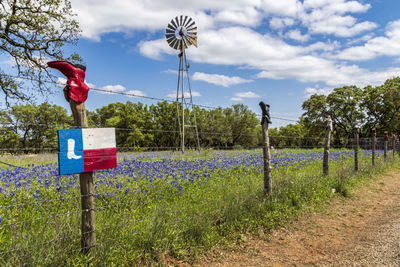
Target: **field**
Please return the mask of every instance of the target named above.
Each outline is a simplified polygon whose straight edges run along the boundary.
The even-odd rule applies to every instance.
[[[184,155],[173,152],[120,154],[117,169],[95,172],[96,224],[96,255],[93,259],[80,253],[80,198],[79,179],[77,175],[59,176],[54,155],[21,156],[17,157],[3,156],[0,161],[19,166],[0,169],[0,264],[4,266],[29,265],[77,265],[88,263],[119,266],[162,262],[172,258],[190,261],[212,246],[244,241],[242,233],[249,232],[257,233],[269,231],[295,218],[305,209],[314,207],[336,195],[347,196],[351,187],[395,165],[397,161],[383,162],[382,151],[378,151],[375,168],[371,167],[370,151],[360,151],[360,172],[354,173],[353,151],[341,150],[331,152],[331,175],[327,177],[322,176],[322,150],[279,150],[272,154],[273,172],[273,193],[267,202],[263,193],[263,171],[262,150],[250,151],[217,151],[189,152]]]

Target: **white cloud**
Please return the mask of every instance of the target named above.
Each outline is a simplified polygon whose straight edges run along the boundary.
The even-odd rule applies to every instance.
[[[274,29],[282,29],[286,27],[291,26],[295,24],[295,20],[292,18],[288,18],[272,17],[269,22],[271,28],[272,27]]]
[[[362,22],[358,22],[356,18],[347,13],[363,13],[367,11],[372,7],[368,4],[363,4],[358,1],[336,0],[305,0],[303,6],[306,11],[299,15],[299,18],[304,26],[308,28],[310,33],[319,34],[330,34],[341,37],[348,37],[357,35],[362,32],[371,30],[377,27],[375,23],[367,21]]]
[[[145,93],[139,90],[128,90],[130,91],[125,92],[129,97],[133,97],[137,96],[139,97],[148,96]],[[130,95],[132,96],[129,96]]]
[[[178,75],[178,71],[176,70],[170,69],[166,69],[168,70],[161,71],[161,73],[170,74]]]
[[[118,84],[119,85],[107,85],[100,88],[101,89],[107,91],[109,92],[100,91],[98,92],[105,94],[120,93],[125,91],[127,89],[123,86]]]
[[[251,91],[246,91],[248,92],[241,92],[235,93],[233,97],[230,98],[230,100],[239,102],[243,102],[245,98],[257,98],[261,97],[261,96]]]
[[[385,36],[380,36],[373,38],[369,39],[363,46],[356,46],[348,48],[340,52],[337,56],[341,59],[351,60],[358,61],[369,60],[375,58],[379,56],[400,56],[400,19],[389,23],[385,32]]]
[[[196,91],[192,91],[192,97],[200,97],[201,95],[200,93]],[[176,92],[172,93],[171,93],[166,96],[166,97],[175,99],[176,97]],[[184,94],[185,98],[189,98],[190,96],[189,92],[184,92]],[[177,98],[181,98],[182,95],[180,91]]]
[[[235,93],[236,98],[237,97],[244,98],[257,98],[261,97],[261,96],[251,91],[246,91],[248,92],[241,92]]]
[[[304,92],[305,93],[304,98],[309,98],[311,95],[316,94],[322,95],[326,95],[330,94],[333,90],[332,88],[312,88],[308,87],[310,88],[306,88]]]
[[[291,39],[301,42],[305,42],[309,40],[310,39],[310,35],[308,34],[302,34],[300,30],[296,29],[294,30],[292,30],[286,33],[286,36]]]
[[[214,31],[210,30],[201,34],[202,42],[202,49],[194,49],[190,51],[191,59],[195,62],[246,67],[260,70],[257,76],[258,78],[279,79],[293,79],[302,82],[324,82],[330,86],[336,86],[352,84],[356,84],[360,86],[368,84],[374,84],[376,81],[375,77],[391,77],[393,69],[384,69],[373,72],[355,65],[350,65],[339,61],[330,55],[328,56],[319,53],[337,49],[341,46],[336,43],[323,43],[319,42],[306,46],[294,46],[268,34],[261,34],[245,27],[229,27]],[[153,42],[143,42],[141,45],[147,50],[152,51],[156,54],[162,54],[157,46],[153,46]],[[226,36],[230,37],[228,43]],[[162,38],[160,41],[166,43]]]
[[[215,74],[210,74],[199,72],[195,72],[192,77],[193,80],[205,81],[205,82],[217,85],[220,85],[224,87],[230,87],[231,85],[235,85],[239,84],[252,82],[252,80],[244,79],[240,77],[236,76],[231,76],[233,77],[223,75]]]
[[[351,47],[341,52],[341,44],[332,38],[338,37],[355,38],[362,33],[366,36],[371,36],[370,32],[377,27],[376,23],[358,18],[357,14],[367,12],[372,6],[362,0],[233,0],[228,2],[220,0],[187,1],[175,0],[168,1],[162,0],[143,1],[139,0],[126,1],[122,0],[107,1],[103,0],[94,1],[84,0],[72,0],[73,7],[77,13],[84,37],[98,41],[105,32],[121,32],[129,34],[139,31],[149,32],[149,36],[137,45],[140,53],[148,58],[161,59],[164,54],[175,55],[177,51],[169,47],[164,37],[154,40],[150,36],[163,32],[170,20],[178,14],[186,14],[194,19],[199,28],[198,32],[199,48],[189,47],[188,52],[193,62],[243,67],[258,70],[258,78],[281,79],[293,79],[303,82],[325,82],[329,87],[350,84],[372,84],[385,77],[389,77],[397,70],[393,68],[372,71],[340,60],[367,60],[382,55],[399,56],[400,46],[399,36],[400,22],[394,22],[388,26],[385,36],[370,38],[363,46]],[[300,45],[290,45],[281,38],[286,37],[306,44]],[[310,43],[310,40],[320,39],[320,35],[324,35],[324,39],[333,41]],[[271,25],[269,29],[256,32],[257,27],[267,24]],[[216,81],[214,77],[207,82],[213,81],[224,86],[230,86],[222,81]],[[340,39],[344,44],[347,39]]]

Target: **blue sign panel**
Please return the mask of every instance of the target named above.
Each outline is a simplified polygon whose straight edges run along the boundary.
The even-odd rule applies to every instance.
[[[84,163],[83,146],[82,129],[64,129],[58,130],[59,152],[59,174],[62,175],[68,174],[79,173],[84,172]]]

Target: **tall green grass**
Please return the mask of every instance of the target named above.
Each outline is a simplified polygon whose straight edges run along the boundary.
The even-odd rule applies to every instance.
[[[97,212],[97,244],[95,257],[85,256],[80,253],[80,207],[78,190],[73,195],[78,197],[43,202],[40,206],[28,205],[22,209],[16,208],[6,211],[11,214],[11,220],[28,222],[8,227],[0,228],[0,250],[5,251],[16,248],[0,256],[0,265],[5,266],[27,265],[32,266],[54,266],[85,265],[89,263],[100,266],[115,266],[150,265],[162,264],[165,258],[173,258],[186,261],[190,263],[213,246],[226,246],[242,238],[244,233],[268,232],[298,217],[306,209],[316,207],[335,196],[349,196],[353,187],[366,182],[383,172],[399,167],[399,159],[385,161],[380,157],[376,159],[376,165],[372,169],[370,157],[360,157],[359,162],[359,172],[355,173],[352,158],[337,162],[331,162],[330,176],[322,176],[322,162],[318,161],[301,168],[291,167],[273,169],[273,194],[267,198],[263,192],[263,174],[250,169],[246,170],[239,168],[233,171],[221,170],[218,174],[207,179],[207,183],[197,182],[187,188],[180,194],[175,194],[172,188],[156,183],[152,187],[147,181],[138,181],[137,187],[152,190],[151,194],[125,194],[115,191],[115,198],[101,197],[96,198],[96,206],[103,208]],[[20,195],[17,202],[28,202],[32,200],[30,195]],[[55,191],[42,192],[50,199],[55,198]],[[188,156],[188,160],[195,158],[196,151]],[[213,157],[210,153],[204,152],[203,157]],[[27,163],[32,160],[24,158],[22,163]],[[36,221],[31,218],[49,218]],[[125,181],[128,177],[120,177],[120,181]],[[4,205],[5,200],[0,200],[0,205]]]

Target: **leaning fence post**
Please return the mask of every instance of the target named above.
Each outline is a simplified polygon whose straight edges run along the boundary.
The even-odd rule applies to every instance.
[[[357,171],[358,171],[358,160],[359,144],[359,126],[356,126],[355,133],[354,151],[354,163],[355,161],[354,170]]]
[[[372,166],[376,165],[375,164],[375,160],[376,144],[376,130],[374,127],[373,131],[373,135],[372,150]]]
[[[264,193],[267,199],[271,196],[272,190],[272,172],[271,161],[270,148],[268,130],[268,124],[271,123],[269,111],[269,105],[261,101],[259,104],[261,108],[262,112],[262,117],[261,122],[263,134],[263,138],[264,144],[263,148],[264,170]]]
[[[387,158],[387,154],[388,142],[388,133],[386,130],[384,133],[384,159],[386,162]]]
[[[79,64],[74,64],[64,61],[52,61],[47,63],[49,67],[54,68],[62,72],[67,78],[67,84],[63,90],[65,99],[70,105],[74,120],[75,126],[82,128],[88,127],[85,106],[85,102],[88,96],[89,88],[84,82],[86,69],[86,66]],[[81,245],[83,253],[94,255],[96,223],[95,222],[95,206],[94,193],[93,172],[85,172],[79,174],[80,181],[81,201],[81,210],[82,214],[81,223]]]
[[[324,147],[323,162],[323,174],[325,175],[329,175],[329,165],[330,147],[330,138],[331,132],[333,129],[332,120],[329,115],[326,119],[327,123],[325,139]]]

